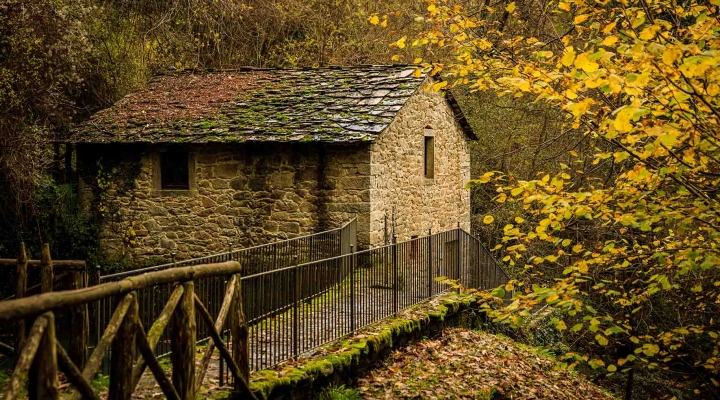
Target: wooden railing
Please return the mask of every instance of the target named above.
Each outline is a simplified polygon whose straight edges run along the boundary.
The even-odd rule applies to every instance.
[[[0,266],[3,276],[14,276],[14,291],[11,298],[19,299],[27,296],[31,293],[46,293],[57,289],[56,285],[59,280],[65,281],[61,289],[80,289],[88,286],[88,275],[85,261],[77,260],[51,260],[49,244],[43,245],[41,260],[28,260],[26,253],[25,244],[21,243],[18,259],[0,259]],[[68,325],[70,329],[69,335],[68,352],[72,360],[79,365],[84,365],[86,360],[86,350],[88,346],[89,330],[89,318],[87,304],[70,309]],[[13,329],[14,354],[7,354],[11,347],[4,343],[0,343],[0,351],[7,356],[13,358],[15,362],[19,359],[27,331],[24,320],[15,321]],[[28,269],[38,270],[40,277],[40,284],[28,288]],[[14,271],[9,273],[8,269],[14,267]]]
[[[122,280],[75,290],[43,293],[39,295],[0,302],[0,323],[15,323],[22,341],[16,341],[18,358],[12,376],[2,391],[5,399],[16,399],[26,384],[29,400],[59,398],[58,369],[65,373],[67,381],[75,388],[74,399],[100,399],[91,385],[108,350],[110,355],[110,385],[108,391],[108,400],[129,399],[145,370],[148,367],[167,399],[184,400],[196,399],[215,347],[233,375],[235,394],[241,398],[255,398],[248,386],[249,370],[247,338],[248,332],[242,305],[240,266],[236,261],[163,270],[130,277]],[[55,336],[55,314],[58,310],[78,308],[103,298],[116,298],[116,306],[113,314],[94,350],[83,365],[78,365],[67,353]],[[139,320],[136,290],[175,283],[175,287],[162,312],[147,332]],[[194,280],[227,275],[229,281],[219,315],[214,319],[194,292]],[[168,378],[154,354],[154,349],[166,327],[170,330],[172,376]],[[205,350],[198,369],[195,360],[198,317],[209,326],[211,341]],[[231,335],[234,339],[231,353],[220,338],[219,331],[229,317]],[[52,276],[46,272],[42,277],[44,283],[52,282]],[[51,264],[49,254],[43,253],[44,265]],[[28,264],[21,259],[18,264]]]

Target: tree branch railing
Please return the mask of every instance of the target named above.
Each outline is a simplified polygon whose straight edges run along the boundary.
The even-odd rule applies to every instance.
[[[23,320],[31,327],[27,333],[23,327],[23,339],[12,376],[3,389],[4,399],[16,399],[26,384],[29,400],[59,398],[58,369],[62,370],[75,391],[73,399],[100,399],[90,384],[97,374],[104,357],[109,353],[111,367],[108,400],[130,399],[145,369],[149,368],[165,397],[180,400],[196,399],[206,373],[213,347],[217,347],[234,378],[234,390],[244,398],[255,398],[248,385],[249,368],[247,350],[247,325],[243,311],[240,284],[240,263],[230,261],[221,263],[184,267],[152,272],[82,289],[57,292],[46,291],[39,295],[0,302],[0,323],[15,323]],[[69,356],[55,336],[55,312],[64,308],[81,306],[102,298],[116,298],[116,306],[100,340],[85,364],[78,366]],[[162,312],[146,333],[139,317],[138,290],[166,284],[176,284]],[[219,315],[214,320],[200,299],[194,293],[194,282],[200,279],[220,276],[230,277]],[[165,329],[170,329],[172,374],[169,378],[154,354],[154,348]],[[195,351],[198,318],[210,326],[211,342],[196,372]],[[235,342],[231,354],[219,334],[227,318],[230,322],[230,330]],[[49,252],[43,251],[44,258],[50,265]],[[42,277],[45,283],[51,277],[46,274]]]

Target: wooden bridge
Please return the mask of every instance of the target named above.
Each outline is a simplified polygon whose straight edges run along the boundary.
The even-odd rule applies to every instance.
[[[29,400],[59,398],[58,371],[62,371],[73,388],[72,399],[100,399],[91,384],[106,356],[110,357],[110,383],[108,393],[108,400],[129,399],[145,370],[149,368],[166,398],[176,400],[188,400],[196,398],[216,346],[232,375],[236,397],[255,399],[249,387],[248,329],[243,309],[240,280],[241,264],[233,261],[168,269],[134,276],[118,281],[72,290],[52,292],[53,264],[46,244],[40,261],[42,294],[0,302],[0,323],[14,323],[17,350],[5,345],[1,350],[7,354],[16,356],[15,368],[4,389],[4,398],[8,400],[17,398],[26,384]],[[82,365],[78,365],[58,341],[55,329],[55,315],[62,310],[78,309],[102,298],[114,298],[116,303],[114,312],[93,352]],[[174,283],[174,289],[162,312],[146,333],[140,321],[137,290]],[[213,319],[205,306],[195,293],[194,281],[200,279],[225,276],[229,281],[219,314]],[[166,328],[170,330],[172,374],[168,377],[154,354],[154,349]],[[198,318],[208,325],[211,339],[198,367],[195,360]],[[227,318],[233,342],[231,351],[220,338],[220,332]],[[23,250],[17,264],[17,277],[24,277],[28,263]]]

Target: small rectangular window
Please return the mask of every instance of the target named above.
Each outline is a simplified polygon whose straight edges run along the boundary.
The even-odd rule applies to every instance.
[[[188,152],[180,150],[168,150],[160,155],[160,168],[161,188],[165,190],[189,190],[189,165]]]
[[[428,136],[424,136],[424,176],[431,179],[434,178],[434,137]]]

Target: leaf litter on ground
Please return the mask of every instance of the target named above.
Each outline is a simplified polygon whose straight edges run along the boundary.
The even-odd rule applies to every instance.
[[[483,332],[457,328],[444,329],[442,336],[436,339],[421,341],[394,352],[382,367],[371,372],[358,382],[358,390],[366,399],[612,399],[613,396],[589,382],[581,375],[572,371],[556,368],[556,360],[540,355],[533,349],[518,345],[509,338],[493,335]]]

